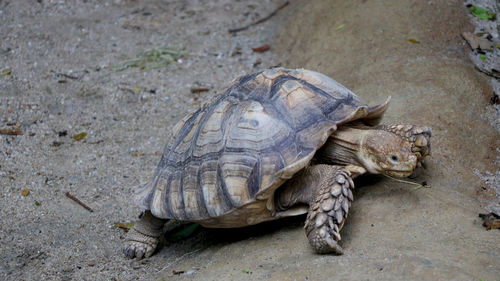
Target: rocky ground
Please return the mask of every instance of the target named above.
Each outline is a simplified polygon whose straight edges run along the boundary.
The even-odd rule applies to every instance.
[[[0,279],[13,280],[240,280],[497,280],[500,275],[500,237],[497,230],[485,231],[478,216],[498,202],[498,160],[499,134],[494,128],[498,111],[489,101],[494,94],[486,76],[475,69],[469,58],[469,49],[460,34],[474,31],[462,1],[292,1],[270,19],[237,33],[229,33],[228,29],[247,25],[267,15],[286,1],[158,1],[55,1],[0,0],[0,130],[0,255]],[[131,200],[134,187],[149,180],[158,162],[169,131],[177,121],[227,85],[235,76],[278,65],[309,68],[330,75],[371,104],[384,100],[388,94],[394,98],[386,118],[387,122],[411,122],[433,126],[433,156],[416,181],[427,181],[433,188],[415,190],[406,185],[378,177],[365,177],[357,181],[356,200],[342,234],[343,257],[313,254],[302,230],[303,216],[241,229],[223,230],[197,229],[192,236],[173,243],[165,238],[156,256],[140,261],[126,260],[120,251],[125,232],[114,224],[134,221],[140,211]],[[66,191],[82,201],[94,211],[87,210],[66,196]],[[271,49],[261,53],[251,50],[267,44]]]

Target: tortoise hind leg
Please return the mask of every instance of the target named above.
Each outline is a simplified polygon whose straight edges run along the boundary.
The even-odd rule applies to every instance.
[[[125,256],[129,258],[136,258],[139,260],[145,257],[148,258],[153,254],[158,244],[159,238],[162,233],[162,229],[167,220],[160,219],[152,215],[150,211],[145,211],[141,216],[139,221],[135,223],[133,228],[128,232],[123,249]]]

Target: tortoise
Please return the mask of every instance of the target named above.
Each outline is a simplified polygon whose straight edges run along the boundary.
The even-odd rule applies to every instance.
[[[431,129],[425,126],[409,125],[378,125],[389,104],[390,97],[382,104],[370,107],[363,103],[354,93],[327,76],[310,70],[274,68],[236,78],[222,94],[214,97],[195,112],[185,117],[174,127],[172,136],[166,145],[153,179],[136,191],[138,203],[143,210],[140,219],[128,233],[123,250],[126,257],[139,259],[151,256],[155,250],[164,225],[168,221],[185,221],[198,223],[205,227],[220,228],[243,227],[281,218],[308,213],[304,229],[311,246],[318,253],[342,254],[340,233],[353,200],[354,178],[364,173],[383,174],[400,178],[409,176],[430,152]]]

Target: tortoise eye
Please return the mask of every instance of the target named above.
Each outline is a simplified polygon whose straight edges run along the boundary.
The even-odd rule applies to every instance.
[[[398,157],[397,155],[392,155],[390,159],[395,162],[397,162],[399,158]]]

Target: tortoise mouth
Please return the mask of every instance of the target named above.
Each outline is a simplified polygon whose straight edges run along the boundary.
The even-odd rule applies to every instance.
[[[405,178],[409,176],[413,173],[413,169],[409,170],[387,170],[385,173],[390,176],[393,177],[401,178]]]

